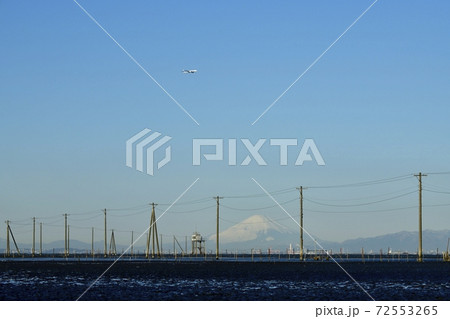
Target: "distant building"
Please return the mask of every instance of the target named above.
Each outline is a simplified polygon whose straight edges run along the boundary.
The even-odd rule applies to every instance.
[[[192,248],[191,253],[193,255],[204,255],[205,253],[205,240],[201,235],[200,233],[196,232],[195,231],[191,237]]]

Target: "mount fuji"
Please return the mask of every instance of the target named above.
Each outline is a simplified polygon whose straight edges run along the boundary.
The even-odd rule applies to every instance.
[[[284,252],[291,246],[293,250],[298,250],[299,232],[285,226],[279,223],[275,220],[269,217],[261,215],[254,215],[239,223],[228,228],[219,233],[220,245],[220,249],[233,251],[237,249],[241,251],[245,250],[258,249],[265,251],[269,249]],[[305,247],[314,247],[314,243],[305,233],[304,238]],[[216,234],[209,236],[208,242],[216,242]],[[322,244],[323,241],[318,240]]]

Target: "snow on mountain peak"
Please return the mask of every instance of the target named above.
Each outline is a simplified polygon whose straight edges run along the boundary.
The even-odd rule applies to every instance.
[[[264,237],[266,235],[270,232],[289,233],[289,229],[273,220],[268,217],[260,215],[254,215],[241,222],[232,226],[225,230],[219,233],[220,242],[226,244],[226,243],[243,242],[254,240],[260,237]],[[215,241],[217,235],[212,235],[208,240]],[[266,240],[269,241],[274,239],[273,236],[267,236]]]

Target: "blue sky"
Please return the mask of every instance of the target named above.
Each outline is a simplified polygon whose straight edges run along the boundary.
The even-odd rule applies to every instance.
[[[199,181],[186,196],[186,201],[215,196],[256,194],[262,192],[250,177],[255,178],[270,191],[305,185],[337,185],[415,173],[449,171],[450,153],[448,142],[450,50],[450,4],[443,1],[378,1],[270,111],[255,124],[251,124],[372,2],[368,1],[299,1],[281,4],[274,1],[223,2],[195,1],[180,3],[173,1],[78,1],[199,121],[198,127],[72,1],[0,1],[0,154],[0,217],[28,224],[32,216],[55,216],[55,229],[48,234],[48,240],[60,237],[61,213],[92,212],[104,208],[133,207],[151,202],[170,203],[198,177]],[[278,167],[278,153],[266,145],[262,152],[270,166],[227,167],[225,163],[212,162],[192,168],[192,138],[249,138],[255,142],[260,138],[313,138],[327,163],[323,168],[309,162],[299,168],[292,165],[300,148],[292,149],[289,166]],[[416,230],[416,209],[389,214],[339,214],[331,216],[311,213],[306,228],[320,238],[338,240],[404,230]],[[125,166],[125,141],[146,127],[172,136],[173,161],[151,177]],[[311,189],[308,196],[330,201],[341,199],[388,198],[402,190],[417,187],[417,181],[412,177],[405,181],[351,189],[327,190]],[[213,208],[200,213],[168,214],[160,222],[161,233],[189,235],[195,228],[206,234],[213,233],[215,212]],[[139,232],[148,221],[148,215],[110,218],[111,227]],[[447,229],[450,221],[445,206],[431,208],[423,227],[433,229]],[[370,206],[375,210],[417,205],[417,194]],[[271,206],[269,198],[249,198],[241,203],[229,197],[228,204],[245,208]],[[427,182],[440,186],[434,190],[448,191],[450,184],[445,175],[429,175]],[[224,218],[239,221],[258,211],[233,212],[223,209]],[[429,193],[427,199],[434,204],[450,203],[449,194]],[[101,219],[79,220],[79,227],[101,226]],[[260,212],[272,216],[286,217],[282,211],[275,209]],[[181,74],[183,68],[199,69],[196,75]],[[349,226],[345,232],[335,228],[337,221]],[[299,209],[296,202],[287,205],[293,215]],[[23,241],[27,240],[28,226],[23,225]],[[283,196],[288,200],[297,196],[294,191]],[[206,201],[193,208],[201,209],[211,204]],[[192,208],[179,206],[177,212]]]

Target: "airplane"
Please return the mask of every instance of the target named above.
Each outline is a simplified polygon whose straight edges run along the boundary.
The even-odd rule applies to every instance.
[[[192,74],[197,72],[197,70],[193,69],[195,70],[183,70],[181,71],[185,74]]]

